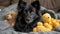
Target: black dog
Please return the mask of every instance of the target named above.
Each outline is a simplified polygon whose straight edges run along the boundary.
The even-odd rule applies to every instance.
[[[15,31],[24,32],[32,32],[34,27],[38,26],[37,25],[37,22],[40,21],[41,21],[40,14],[38,13],[41,13],[41,15],[45,13],[49,13],[53,16],[51,17],[55,17],[54,13],[50,11],[50,12],[46,10],[40,11],[41,7],[40,9],[40,5],[39,0],[37,0],[35,1],[30,4],[28,4],[22,0],[19,0],[18,7],[17,6],[18,12],[18,14],[16,19],[16,23],[14,27]]]
[[[17,10],[18,8],[18,14],[16,19],[16,23],[14,27],[15,31],[24,32],[32,32],[34,27],[36,27],[37,23],[38,22],[40,18],[38,14],[39,8],[40,10],[40,5],[39,0],[37,0],[33,2],[30,4],[28,4],[22,0],[19,0],[18,6]]]

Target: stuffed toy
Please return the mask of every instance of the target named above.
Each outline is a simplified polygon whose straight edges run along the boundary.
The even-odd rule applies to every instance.
[[[45,31],[50,31],[55,28],[59,26],[60,26],[60,20],[52,18],[50,14],[48,13],[46,13],[41,16],[41,17],[43,21],[43,23],[41,22],[37,22],[37,27],[33,28],[33,32]]]
[[[56,19],[52,18],[50,14],[49,13],[45,13],[42,17],[44,24],[45,22],[50,24],[50,26],[51,24],[54,29],[55,27],[60,26],[58,21]]]
[[[41,23],[43,22],[38,22],[37,25],[37,27],[33,28],[33,32],[37,32],[44,28],[43,24]]]
[[[5,15],[5,20],[3,21],[7,22],[12,26],[14,26],[17,14],[18,13],[14,11],[10,11],[6,13],[8,14]]]
[[[53,27],[51,27],[53,26],[48,23],[44,23],[44,28],[45,26],[46,31],[51,31]]]
[[[47,13],[46,12],[43,16],[42,14],[42,18],[43,22],[50,22],[51,20],[51,15]]]
[[[60,24],[60,20],[58,19],[55,20]]]
[[[56,19],[52,18],[51,21],[54,29],[55,28],[57,27],[60,26],[60,24],[58,20],[59,19]]]
[[[45,28],[44,27],[42,23],[43,22],[39,22],[37,23],[37,27],[38,33],[40,31],[44,31]]]
[[[37,32],[44,31],[51,31],[52,30],[52,26],[47,23],[42,24],[44,23],[40,22],[38,22],[37,25],[37,27],[33,28],[33,32]]]

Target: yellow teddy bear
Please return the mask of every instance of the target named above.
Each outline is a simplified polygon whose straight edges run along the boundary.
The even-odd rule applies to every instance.
[[[51,31],[53,27],[51,27],[53,26],[48,23],[44,23],[44,28],[45,26],[46,31]]]
[[[60,20],[55,19],[51,17],[52,16],[48,13],[45,13],[45,14],[41,16],[44,23],[40,22],[37,22],[37,27],[33,28],[33,32],[45,31],[50,31],[55,28],[55,27],[60,26]]]
[[[51,15],[47,13],[45,13],[45,14],[41,16],[44,23],[45,21],[46,23],[51,21]]]
[[[51,17],[52,16],[48,13],[44,13],[46,14],[42,15],[42,19],[44,23],[50,23],[48,24],[52,25],[53,29],[54,28],[58,26],[60,26],[59,22],[55,19]]]
[[[41,22],[38,22],[37,25],[37,27],[33,28],[33,32],[45,31],[51,31],[52,30],[52,26],[47,23],[42,24],[44,23]]]
[[[33,32],[45,31],[51,31],[52,27],[53,26],[50,26],[48,22],[50,22],[51,21],[51,17],[50,14],[46,14],[48,15],[44,14],[42,17],[44,24],[41,23],[43,22],[37,22],[37,27],[33,28]],[[50,17],[47,17],[48,16]],[[48,18],[48,21],[47,20]]]
[[[43,26],[42,22],[38,22],[37,25],[37,27],[33,28],[33,32],[37,32],[41,30],[42,28],[43,30]]]
[[[58,19],[55,20],[60,24],[60,20]]]

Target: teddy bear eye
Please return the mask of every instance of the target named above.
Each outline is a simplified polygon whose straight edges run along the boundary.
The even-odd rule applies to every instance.
[[[49,17],[48,16],[48,18],[49,18]]]

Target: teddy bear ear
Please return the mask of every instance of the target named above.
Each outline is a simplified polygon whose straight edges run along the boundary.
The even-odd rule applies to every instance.
[[[25,0],[19,0],[18,5],[18,7],[17,7],[19,10],[25,7],[26,6],[26,2],[23,1]]]
[[[31,3],[31,4],[35,9],[39,10],[40,8],[40,4],[39,0],[36,0]]]

